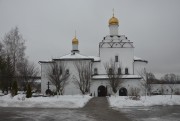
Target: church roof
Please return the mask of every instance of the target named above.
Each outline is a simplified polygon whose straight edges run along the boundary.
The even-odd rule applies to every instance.
[[[77,53],[69,53],[69,54],[62,56],[58,59],[52,59],[55,60],[79,60],[77,59],[82,60],[92,60],[94,59],[87,56]]]
[[[138,57],[134,56],[134,61],[139,61],[148,63],[148,61],[146,60],[144,60]]]
[[[93,61],[99,62],[100,61],[100,57],[94,56],[88,56],[89,58],[93,58],[95,60]]]
[[[137,75],[122,75],[122,77],[120,78],[125,79],[141,79],[141,76]],[[96,80],[99,79],[108,79],[108,75],[104,74],[100,75],[96,75],[92,76],[92,79]]]

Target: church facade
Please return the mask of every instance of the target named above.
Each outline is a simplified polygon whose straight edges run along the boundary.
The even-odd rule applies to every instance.
[[[65,62],[68,70],[70,74],[70,76],[68,79],[68,83],[65,87],[64,90],[64,94],[67,95],[72,95],[81,94],[80,90],[79,89],[75,83],[73,83],[74,79],[74,78],[78,78],[77,70],[76,69],[74,65],[75,60],[76,61],[84,61],[88,63],[92,63],[89,65],[91,66],[90,93],[91,94],[95,96],[103,96],[110,95],[112,94],[112,90],[108,82],[108,76],[104,65],[111,60],[120,65],[120,70],[122,75],[121,77],[123,81],[124,82],[119,85],[119,88],[117,92],[117,95],[129,95],[132,90],[132,88],[136,88],[140,89],[140,93],[144,94],[143,93],[143,88],[141,82],[141,76],[138,74],[144,69],[145,69],[148,62],[147,61],[140,58],[134,56],[134,48],[135,48],[132,41],[128,40],[128,38],[124,35],[119,35],[118,31],[119,29],[119,20],[113,15],[111,19],[110,17],[109,24],[109,35],[105,36],[101,42],[99,42],[99,56],[88,56],[81,54],[79,50],[78,51],[79,40],[75,37],[72,41],[72,51],[68,54],[60,57],[56,59],[52,59],[52,61],[40,61],[41,67],[41,93],[45,94],[45,93],[48,88],[47,83],[50,83],[50,90],[55,90],[55,86],[47,79],[47,72],[49,68],[49,65],[53,62]]]

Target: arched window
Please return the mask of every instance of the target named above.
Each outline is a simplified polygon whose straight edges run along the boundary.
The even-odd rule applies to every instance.
[[[98,72],[97,68],[94,68],[94,75],[97,75],[98,73]]]
[[[67,69],[66,72],[66,74],[69,74],[69,69]]]
[[[125,68],[125,74],[130,74],[128,72],[128,68]]]
[[[109,74],[112,74],[112,68],[109,68]]]
[[[121,73],[121,68],[118,68],[118,73],[119,75],[123,73]]]

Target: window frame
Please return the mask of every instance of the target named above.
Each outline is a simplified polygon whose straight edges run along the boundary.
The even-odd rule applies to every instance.
[[[125,74],[129,74],[128,68],[126,66],[125,70]]]
[[[98,69],[96,68],[94,68],[94,75],[98,75]]]
[[[66,69],[66,74],[69,74],[69,69]]]
[[[115,62],[118,62],[119,60],[118,55],[116,55],[115,58]]]
[[[122,71],[120,67],[118,69],[118,74],[121,75],[122,73]]]

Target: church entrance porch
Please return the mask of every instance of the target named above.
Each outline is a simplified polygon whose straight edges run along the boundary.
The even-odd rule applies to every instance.
[[[123,87],[123,89],[122,87],[119,91],[119,96],[127,96],[127,89]]]
[[[99,85],[97,92],[98,90],[98,97],[103,97],[107,95],[107,88],[105,86],[101,85],[100,87]]]

